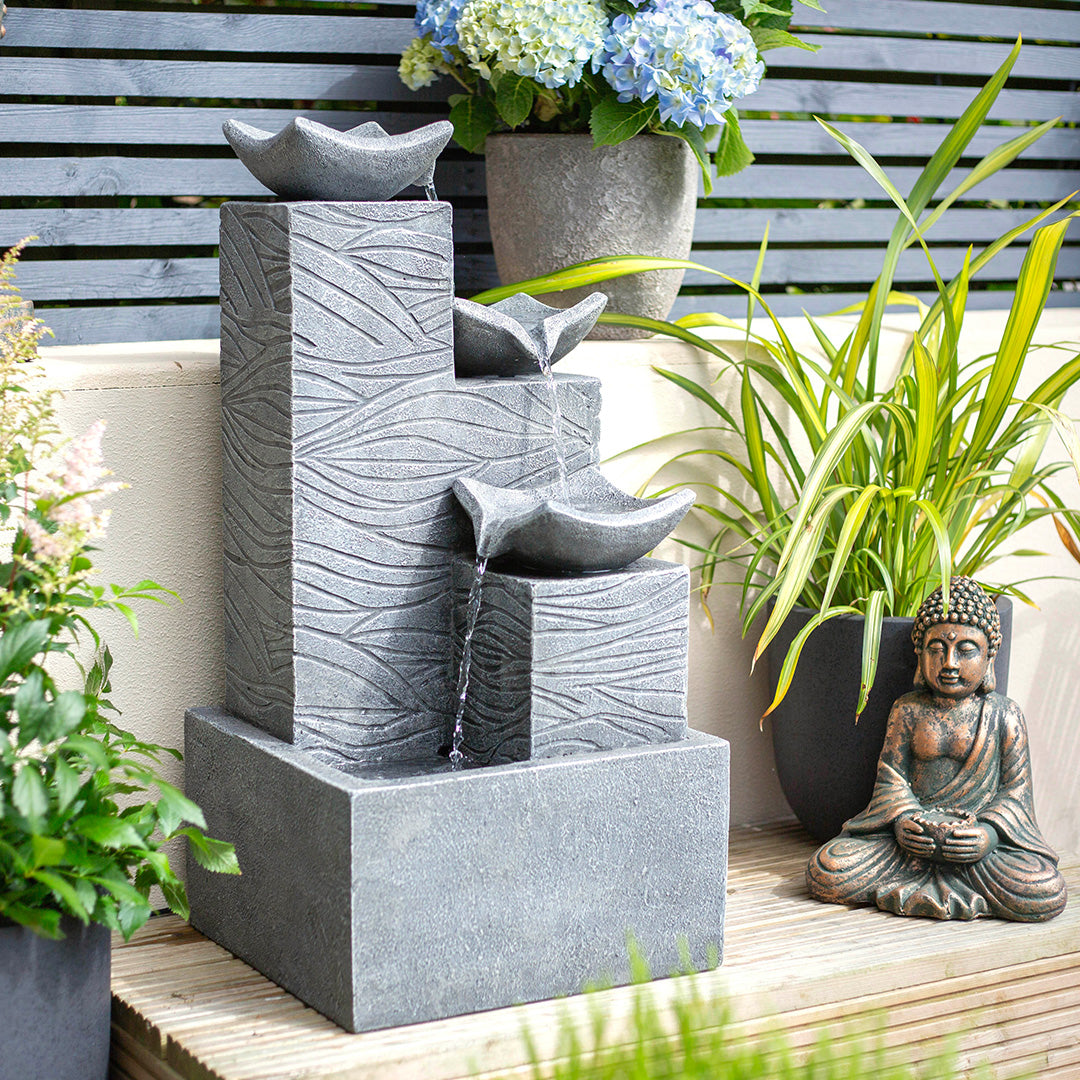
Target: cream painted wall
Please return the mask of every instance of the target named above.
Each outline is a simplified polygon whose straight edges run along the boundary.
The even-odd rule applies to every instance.
[[[114,497],[111,528],[97,561],[103,580],[131,583],[148,576],[182,593],[184,604],[143,609],[137,643],[121,623],[108,635],[116,658],[114,699],[124,712],[123,723],[141,736],[182,747],[182,714],[186,706],[219,703],[223,698],[218,343],[200,342],[51,348],[42,350],[51,383],[67,392],[60,411],[65,430],[77,435],[99,417],[109,422],[104,444],[108,464],[132,487]],[[1028,715],[1040,821],[1050,842],[1062,850],[1080,850],[1080,715],[1080,582],[1047,582],[1031,586],[1041,609],[1016,611],[1010,691]],[[789,816],[773,772],[768,731],[759,732],[758,719],[766,704],[763,670],[749,677],[751,644],[739,636],[736,590],[716,588],[709,600],[714,628],[696,602],[691,609],[690,718],[692,726],[727,737],[732,746],[732,821],[743,824]],[[559,368],[594,375],[603,382],[601,456],[608,458],[668,431],[710,422],[705,409],[652,371],[653,364],[703,379],[717,371],[703,353],[686,345],[655,340],[640,342],[585,342]],[[677,446],[630,452],[604,464],[610,476],[628,490],[636,489]],[[1080,342],[1080,308],[1048,311],[1037,340]],[[972,356],[990,351],[1004,323],[1004,312],[975,315],[966,347]],[[1020,568],[1024,576],[1038,572],[1076,575],[1080,569],[1062,553],[1034,568],[1030,559]],[[909,338],[910,320],[892,319],[883,346],[897,356]],[[1040,353],[1031,375],[1037,381],[1065,355],[1049,350]],[[1063,552],[1050,526],[1024,544]],[[784,323],[801,348],[813,347],[807,330],[797,318]],[[1065,497],[1080,506],[1080,487],[1070,474],[1059,485]],[[658,554],[693,563],[684,550],[669,542]],[[1066,412],[1080,416],[1079,394],[1066,403]]]

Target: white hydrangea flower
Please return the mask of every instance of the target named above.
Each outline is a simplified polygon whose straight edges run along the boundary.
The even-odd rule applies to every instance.
[[[581,78],[585,65],[597,56],[608,29],[606,13],[600,0],[468,0],[457,22],[458,46],[479,74],[489,80],[494,72],[514,73],[534,80],[549,89],[575,85]]]
[[[398,72],[401,81],[410,89],[415,91],[430,85],[439,75],[447,72],[448,68],[440,51],[427,38],[419,37],[413,40],[403,52],[399,63]]]

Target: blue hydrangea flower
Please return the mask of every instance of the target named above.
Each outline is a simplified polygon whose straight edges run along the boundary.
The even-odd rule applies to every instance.
[[[446,60],[454,59],[448,49],[458,43],[457,22],[463,7],[469,0],[417,0],[414,22],[415,31],[418,37],[427,37],[432,45],[439,51]]]
[[[716,11],[707,0],[653,0],[653,4],[630,15],[618,15],[613,21],[601,55],[594,65],[618,93],[620,102],[657,100],[661,121],[670,121],[679,127],[689,123],[700,129],[723,122],[723,115],[735,101],[756,89],[765,71],[749,31],[735,19]]]
[[[597,57],[608,29],[607,17],[601,0],[467,0],[457,21],[458,46],[481,77],[490,79],[492,72],[511,72],[531,79],[550,89],[575,85],[581,78],[585,65]]]

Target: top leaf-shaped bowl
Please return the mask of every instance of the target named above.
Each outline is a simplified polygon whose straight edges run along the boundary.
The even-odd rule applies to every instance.
[[[658,499],[638,499],[611,485],[596,468],[588,467],[571,477],[565,489],[556,484],[537,489],[512,489],[496,487],[471,478],[459,478],[452,487],[455,495],[472,520],[477,552],[480,557],[510,556],[525,566],[543,570],[565,572],[588,572],[620,569],[648,553],[677,526],[694,502],[694,491],[684,488]]]
[[[589,333],[607,303],[607,295],[597,292],[570,308],[555,308],[541,303],[525,293],[518,293],[490,306],[459,298],[453,301],[455,371],[460,378],[486,375],[509,376],[533,373],[562,359]]]
[[[344,132],[298,116],[276,135],[232,119],[223,123],[224,134],[241,161],[257,179],[281,198],[295,200],[357,201],[384,201],[410,185],[426,186],[432,183],[435,161],[454,131],[450,121],[439,121],[401,135],[390,135],[376,122],[366,122]]]

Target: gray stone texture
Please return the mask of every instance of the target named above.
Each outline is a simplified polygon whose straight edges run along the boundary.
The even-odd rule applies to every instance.
[[[211,834],[235,841],[244,874],[236,879],[188,867],[193,925],[338,1023],[355,1031],[407,1024],[571,993],[606,975],[618,983],[629,980],[626,933],[632,931],[657,975],[681,967],[677,939],[684,934],[694,965],[705,966],[710,946],[722,948],[727,855],[728,747],[724,741],[692,731],[683,741],[450,773],[431,771],[401,778],[380,776],[377,766],[353,766],[355,775],[323,765],[306,753],[216,709],[188,713],[185,744],[189,793],[205,810]]]
[[[524,134],[515,132],[488,136],[485,151],[489,221],[498,274],[504,285],[545,274],[584,260],[615,255],[660,256],[686,260],[690,255],[700,171],[692,152],[682,139],[644,133],[617,145],[594,147],[590,134]],[[663,318],[671,311],[684,275],[680,269],[632,274],[601,283],[608,299],[607,311]],[[570,306],[597,289],[594,285],[539,296],[550,305]],[[651,336],[649,331],[601,325],[589,336],[601,338],[638,338]]]
[[[452,256],[450,207],[439,203],[230,204],[222,208],[221,267],[227,706],[231,712],[330,761],[418,759],[435,752],[446,739],[452,708],[449,577],[452,552],[466,545],[467,524],[456,511],[450,485],[465,474],[502,486],[548,484],[556,474],[548,390],[543,377],[455,379],[452,354]],[[599,407],[598,382],[579,376],[556,377],[569,470],[594,463]]]
[[[528,576],[487,569],[483,581],[482,603],[474,632],[468,696],[463,720],[464,750],[477,763],[497,763],[675,741],[687,737],[686,715],[689,579],[685,566],[643,558],[623,570],[583,576]],[[472,560],[461,556],[454,563],[454,659],[459,656],[466,623],[469,588],[475,572]]]

